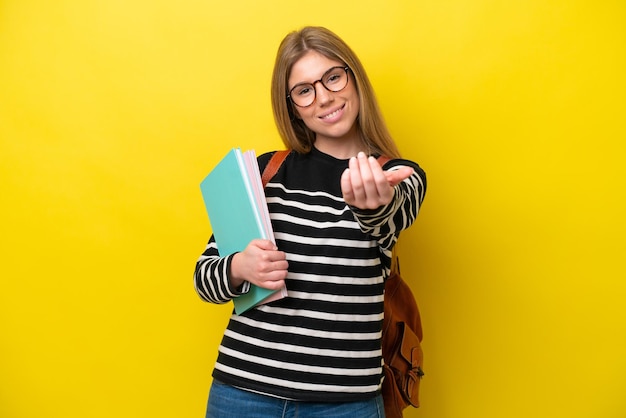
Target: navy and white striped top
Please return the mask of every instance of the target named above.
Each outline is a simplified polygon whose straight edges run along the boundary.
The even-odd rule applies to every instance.
[[[379,392],[382,378],[381,331],[383,316],[384,279],[389,272],[391,250],[400,231],[410,226],[416,217],[426,190],[425,174],[417,164],[407,160],[391,160],[384,166],[386,170],[408,165],[415,169],[415,174],[395,187],[394,200],[387,206],[374,210],[361,210],[347,206],[342,197],[339,179],[349,163],[313,149],[309,154],[291,153],[265,189],[277,247],[286,253],[289,266],[286,281],[288,297],[256,307],[240,315],[232,315],[223,337],[213,375],[219,381],[247,390],[287,399],[322,402],[347,402],[371,398]],[[195,288],[202,299],[214,303],[225,303],[240,294],[229,283],[228,273],[232,255],[220,255],[212,236],[197,264],[195,272]],[[259,156],[259,164],[262,171],[272,154]]]

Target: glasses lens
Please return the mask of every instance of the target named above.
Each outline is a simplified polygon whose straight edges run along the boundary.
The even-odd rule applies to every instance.
[[[342,67],[333,67],[326,73],[322,79],[322,83],[328,90],[333,92],[337,92],[341,90],[346,87],[348,80],[346,69]]]
[[[306,107],[310,105],[314,102],[315,98],[315,87],[311,84],[299,84],[292,89],[289,94],[293,102],[297,105],[302,107]]]

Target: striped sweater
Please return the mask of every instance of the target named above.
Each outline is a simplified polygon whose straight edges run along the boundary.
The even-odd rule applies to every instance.
[[[307,154],[291,153],[265,190],[277,247],[286,253],[289,265],[286,283],[288,294],[286,298],[254,308],[240,315],[233,314],[223,336],[213,374],[215,379],[240,388],[277,397],[303,401],[346,402],[371,398],[379,392],[382,378],[381,331],[383,316],[384,279],[389,272],[391,250],[401,230],[410,226],[416,217],[426,190],[425,174],[417,164],[406,160],[391,160],[383,167],[388,170],[401,165],[414,167],[416,173],[395,187],[394,199],[390,204],[375,210],[362,210],[347,206],[342,197],[340,182],[341,173],[348,167],[348,160],[336,159],[315,149]],[[194,278],[196,291],[203,300],[215,303],[225,303],[241,294],[228,283],[232,255],[219,253],[212,236],[196,265]],[[271,157],[270,153],[259,156],[259,164],[262,170]]]

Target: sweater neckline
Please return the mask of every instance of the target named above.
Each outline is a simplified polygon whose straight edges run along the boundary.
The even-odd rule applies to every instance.
[[[320,159],[330,163],[335,164],[343,165],[348,164],[349,160],[349,158],[343,159],[337,158],[329,154],[323,152],[318,149],[314,146],[313,146],[310,153],[312,157]]]

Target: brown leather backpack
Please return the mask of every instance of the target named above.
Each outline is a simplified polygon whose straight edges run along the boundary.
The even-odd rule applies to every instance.
[[[398,258],[394,256],[391,275],[387,279],[385,284],[384,315],[382,341],[382,350],[384,361],[384,379],[382,387],[386,418],[402,418],[404,409],[409,406],[419,407],[419,387],[423,373],[423,352],[421,347],[422,331],[420,314],[414,297],[410,288],[400,275]]]

